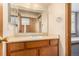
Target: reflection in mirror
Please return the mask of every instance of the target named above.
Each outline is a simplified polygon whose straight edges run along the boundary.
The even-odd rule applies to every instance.
[[[46,10],[47,10],[47,6],[48,6],[48,4],[39,4],[39,3],[37,5],[38,5],[38,8],[32,5],[35,5],[35,4],[30,4],[27,8],[27,4],[20,4],[20,3],[17,3],[17,4],[14,3],[14,4],[9,4],[9,16],[10,18],[9,18],[9,24],[11,24],[14,25],[14,31],[15,31],[15,33],[47,33],[48,30],[47,30],[47,18],[48,16],[47,16],[47,11]],[[34,8],[28,8],[28,7],[32,7],[33,6]],[[26,8],[25,5],[26,5]],[[36,8],[34,9],[34,8]],[[31,5],[31,6],[30,5]]]

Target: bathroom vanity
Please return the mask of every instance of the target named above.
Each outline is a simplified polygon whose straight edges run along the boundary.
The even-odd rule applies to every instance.
[[[4,50],[3,54],[9,56],[58,56],[59,54],[59,37],[52,35],[49,33],[48,32],[48,27],[49,29],[48,24],[48,17],[47,8],[43,9],[39,10],[41,9],[32,9],[24,8],[24,6],[23,4],[9,4],[9,9],[8,13],[9,11],[8,27],[9,31],[8,29],[8,33],[9,34],[5,33],[5,36],[9,37],[7,38],[7,42],[4,42],[3,44],[4,48],[3,46],[3,52]],[[16,9],[15,7],[16,5]],[[21,7],[19,7],[20,5]],[[22,6],[23,8],[21,8]],[[14,37],[11,37],[12,36]]]
[[[58,56],[59,54],[59,39],[58,38],[46,37],[45,38],[39,39],[35,39],[31,40],[31,38],[27,40],[27,39],[23,41],[21,40],[22,41],[18,40],[20,41],[15,41],[11,42],[13,41],[6,42],[6,55],[9,56]],[[49,38],[49,39],[48,40],[48,38]]]

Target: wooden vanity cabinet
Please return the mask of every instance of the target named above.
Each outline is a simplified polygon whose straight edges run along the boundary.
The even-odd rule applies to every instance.
[[[59,40],[57,39],[52,39],[48,40],[45,40],[33,41],[19,42],[7,43],[7,56],[58,56],[59,54]]]
[[[49,40],[39,40],[41,41],[36,41],[26,42],[25,45],[26,48],[37,48],[47,46],[49,46]]]
[[[38,55],[37,52],[39,52],[35,49],[26,49],[28,50],[24,50],[16,51],[11,53],[11,56],[37,56]]]
[[[2,48],[2,43],[0,43],[0,56],[2,56],[2,54],[3,48],[2,50],[3,46]]]
[[[24,48],[24,43],[20,42],[18,43],[12,43],[8,44],[8,50],[11,51],[23,50]]]
[[[55,46],[56,47],[52,46],[48,46],[50,47],[46,47],[40,48],[40,56],[58,56],[58,52],[57,49],[59,49]]]
[[[50,40],[49,42],[49,46],[40,48],[40,56],[58,56],[59,54],[59,40]]]

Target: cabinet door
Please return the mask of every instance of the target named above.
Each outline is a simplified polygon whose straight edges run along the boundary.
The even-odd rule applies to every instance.
[[[40,48],[40,56],[57,56],[58,54],[58,50],[57,46],[52,46],[48,47]]]
[[[8,51],[11,51],[22,50],[24,49],[24,43],[19,42],[21,43],[18,42],[16,43],[8,43]]]
[[[0,56],[2,56],[2,43],[0,43]]]
[[[40,47],[49,46],[49,41],[47,40],[42,40],[38,41],[26,42],[25,45],[26,48],[36,48]]]
[[[12,51],[11,56],[36,56],[38,53],[36,49],[32,49],[28,50],[25,50],[13,52]]]

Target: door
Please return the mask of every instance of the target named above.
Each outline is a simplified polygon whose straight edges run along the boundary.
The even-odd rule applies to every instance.
[[[1,3],[0,4],[0,36],[2,36],[3,32],[3,7]]]
[[[71,4],[70,3],[66,3],[65,6],[65,20],[66,24],[65,29],[66,27],[65,31],[66,29],[65,33],[66,37],[65,35],[66,38],[66,42],[65,40],[66,44],[66,46],[65,53],[66,51],[66,56],[71,56]]]

